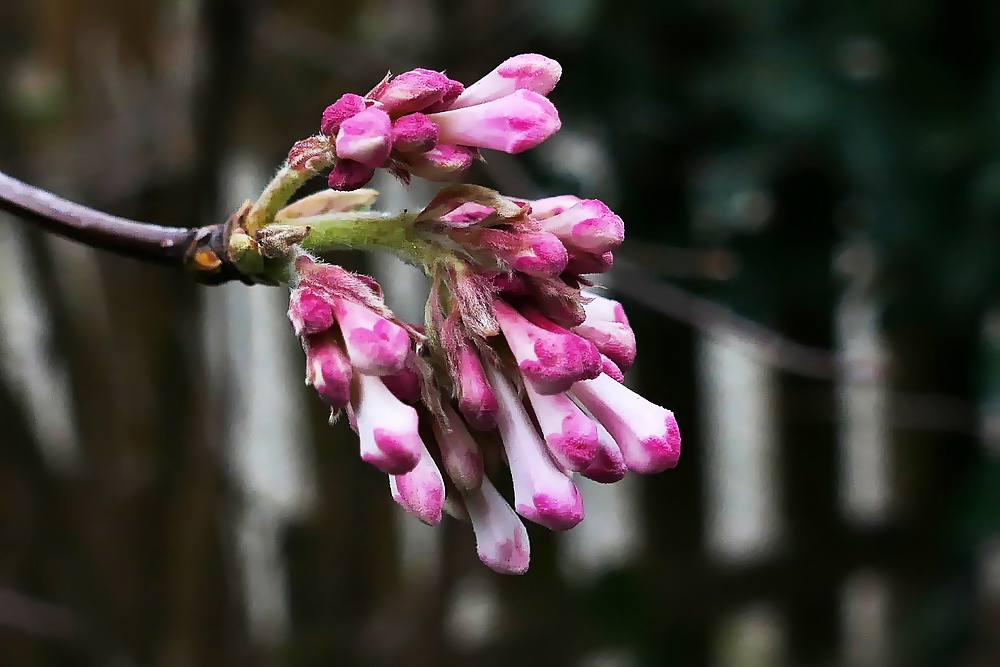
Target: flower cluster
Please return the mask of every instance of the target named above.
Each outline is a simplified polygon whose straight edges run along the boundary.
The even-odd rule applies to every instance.
[[[583,519],[584,508],[575,480],[579,475],[605,484],[621,480],[627,472],[655,473],[677,465],[681,441],[674,415],[625,387],[624,375],[636,358],[636,339],[620,304],[596,293],[589,276],[607,271],[624,236],[624,222],[601,201],[564,196],[528,201],[472,185],[452,185],[442,190],[422,211],[391,216],[356,212],[373,198],[371,191],[319,193],[279,211],[270,235],[287,234],[309,248],[309,235],[356,247],[386,247],[423,268],[432,284],[423,324],[400,323],[387,308],[375,281],[320,261],[299,247],[290,253],[293,286],[288,314],[306,353],[307,380],[335,415],[344,409],[360,441],[360,457],[388,475],[392,497],[411,515],[433,526],[445,512],[472,521],[481,560],[498,572],[521,573],[529,566],[528,534],[518,515],[555,531],[571,528]],[[558,127],[558,118],[544,96],[559,77],[559,66],[541,56],[517,56],[466,90],[440,73],[417,69],[384,81],[365,97],[344,96],[326,111],[323,131],[337,147],[330,183],[335,189],[358,185],[378,166],[442,178],[446,171],[422,171],[437,155],[483,147],[515,151],[539,142]],[[513,484],[513,508],[491,482],[505,462]],[[365,178],[345,178],[351,170]]]
[[[345,94],[323,112],[320,133],[329,140],[335,159],[328,181],[331,189],[352,190],[368,182],[377,168],[386,168],[407,181],[412,174],[435,181],[456,180],[468,169],[482,148],[518,153],[538,145],[560,128],[559,116],[551,102],[545,98],[559,80],[561,68],[554,60],[535,54],[523,54],[509,59],[468,88],[440,72],[417,68],[394,77],[388,76],[365,96]]]

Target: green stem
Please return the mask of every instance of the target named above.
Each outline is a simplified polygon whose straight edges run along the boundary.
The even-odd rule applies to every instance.
[[[277,173],[267,185],[248,213],[246,223],[247,229],[250,233],[272,222],[278,211],[285,206],[300,187],[323,168],[330,165],[325,164],[313,164],[311,169],[294,169],[286,164]]]
[[[428,259],[433,256],[435,247],[432,242],[417,237],[413,225],[416,215],[412,213],[404,213],[394,216],[378,212],[350,212],[296,219],[296,225],[308,225],[311,229],[310,235],[300,244],[304,249],[316,252],[322,252],[341,248],[367,250],[379,249],[391,251],[407,262],[422,268]]]

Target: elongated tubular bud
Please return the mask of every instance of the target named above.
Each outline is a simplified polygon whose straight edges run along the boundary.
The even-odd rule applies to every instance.
[[[483,481],[483,459],[475,440],[462,420],[451,407],[446,404],[441,407],[448,422],[448,431],[436,420],[432,420],[431,424],[441,455],[442,464],[446,473],[460,490],[469,491],[478,487]]]
[[[636,354],[636,341],[634,333],[630,326],[619,322],[605,321],[588,316],[583,323],[571,329],[572,332],[593,342],[601,353],[606,356],[622,370],[628,370],[634,362]]]
[[[600,373],[601,362],[599,353],[593,343],[550,324],[547,329],[537,325],[541,320],[530,321],[504,301],[497,299],[494,304],[500,326],[524,376],[540,394],[553,394],[565,391],[578,381],[595,377]]]
[[[654,404],[603,373],[598,378],[577,383],[573,386],[572,393],[609,432],[617,443],[630,470],[643,474],[656,473],[675,466],[680,454],[681,439],[676,421],[672,412]]]
[[[528,569],[530,554],[529,540],[524,525],[488,479],[484,478],[480,487],[474,491],[464,494],[465,507],[472,522],[476,537],[477,551],[481,561],[496,572],[507,574],[522,574]]]
[[[426,448],[421,443],[419,460],[413,469],[405,474],[389,476],[391,493],[395,501],[410,514],[427,525],[437,525],[440,521],[445,498],[445,487],[441,474]]]
[[[549,100],[531,91],[519,90],[504,97],[473,106],[430,114],[429,118],[438,125],[440,143],[494,149],[509,153],[519,153],[536,146],[556,132],[561,125],[557,111]]]
[[[497,419],[514,485],[516,511],[524,517],[553,530],[564,530],[572,527],[583,519],[583,506],[579,491],[566,474],[557,468],[509,382],[493,366],[487,366],[487,373],[497,395],[499,407]]]
[[[403,403],[395,397],[378,377],[360,374],[356,376],[355,390],[356,394],[352,402],[361,448],[361,458],[387,474],[397,475],[409,472],[417,465],[424,446],[418,432],[418,415],[414,408]]]
[[[530,384],[526,383],[525,390],[550,453],[564,469],[572,471],[583,471],[590,463],[596,454],[598,445],[598,435],[596,425],[565,393],[550,395],[539,394]]]
[[[373,375],[386,375],[398,372],[403,368],[411,348],[411,340],[407,331],[397,324],[383,317],[364,306],[345,299],[334,299],[333,310],[344,337],[346,350],[352,362],[360,372]]]
[[[488,74],[466,88],[462,94],[448,106],[451,110],[477,105],[507,96],[517,90],[529,90],[541,95],[547,95],[555,86],[561,77],[562,69],[558,62],[538,54],[522,54],[509,58]]]

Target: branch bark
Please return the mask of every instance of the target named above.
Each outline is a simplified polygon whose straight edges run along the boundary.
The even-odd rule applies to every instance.
[[[45,230],[98,249],[106,250],[131,258],[185,269],[198,281],[207,284],[220,284],[234,279],[251,285],[255,280],[241,272],[227,259],[226,250],[227,223],[202,227],[169,227],[140,222],[116,216],[69,201],[45,190],[31,186],[0,171],[0,209]]]

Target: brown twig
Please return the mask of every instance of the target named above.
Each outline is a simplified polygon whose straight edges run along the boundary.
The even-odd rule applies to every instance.
[[[253,280],[238,270],[226,257],[225,247],[230,223],[198,227],[169,227],[140,222],[116,216],[72,202],[39,188],[26,184],[0,171],[0,209],[46,230],[92,247],[145,261],[184,268],[198,281],[207,284],[218,284],[234,280],[252,284]]]

